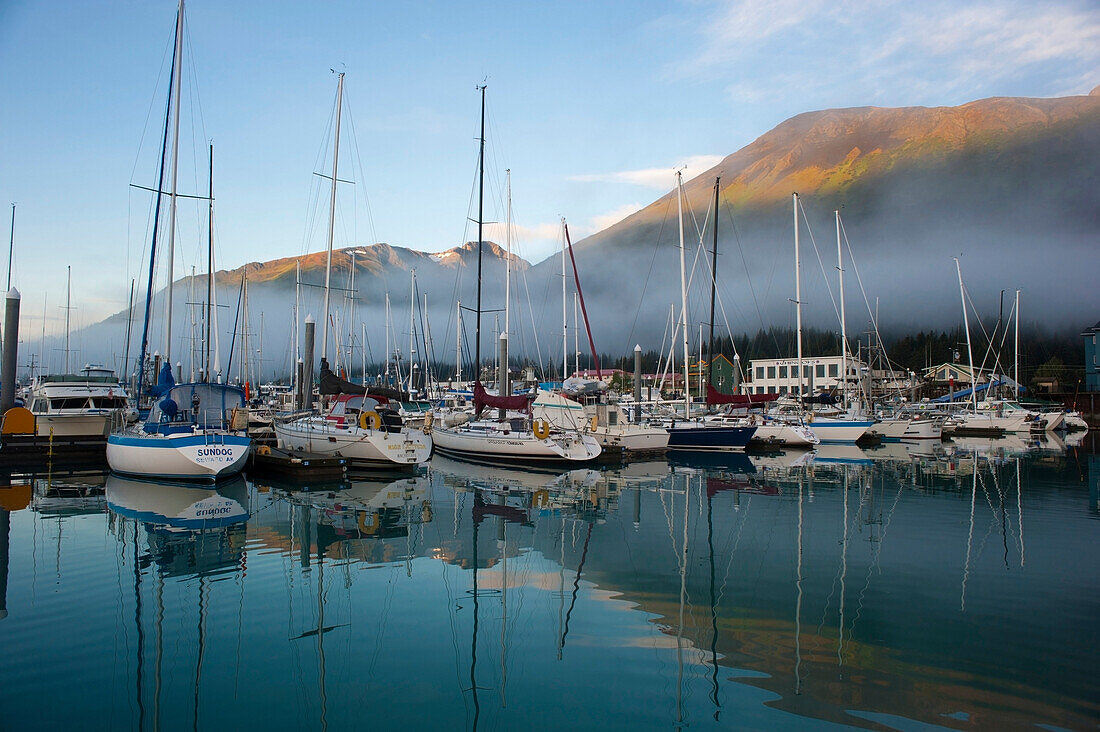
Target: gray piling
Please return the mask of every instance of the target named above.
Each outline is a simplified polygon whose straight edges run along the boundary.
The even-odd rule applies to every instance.
[[[15,402],[15,398],[20,300],[20,293],[13,287],[7,292],[6,301],[3,340],[2,361],[0,361],[0,405],[0,414],[13,407]]]
[[[305,377],[303,383],[303,400],[304,408],[312,410],[313,406],[313,396],[314,366],[315,328],[316,324],[313,316],[308,316],[305,321],[304,339],[305,339],[304,347]]]
[[[642,352],[639,344],[636,344],[634,351],[634,389],[635,411],[634,419],[636,423],[641,423],[641,401],[642,385],[641,370]]]

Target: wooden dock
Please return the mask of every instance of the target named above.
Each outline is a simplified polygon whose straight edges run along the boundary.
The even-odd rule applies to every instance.
[[[76,470],[87,470],[106,469],[106,438],[53,438],[34,435],[21,435],[5,434],[0,441],[0,479],[14,474],[43,473],[51,471],[64,472]]]

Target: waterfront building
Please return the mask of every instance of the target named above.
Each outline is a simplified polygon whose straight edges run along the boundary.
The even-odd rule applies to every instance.
[[[744,385],[745,392],[754,394],[777,393],[781,394],[798,393],[798,359],[786,358],[784,359],[753,359],[750,363],[749,373],[752,381]],[[802,358],[802,384],[806,394],[839,389],[841,384],[842,355],[807,357]],[[848,387],[856,387],[867,365],[855,357],[850,356],[846,359]]]

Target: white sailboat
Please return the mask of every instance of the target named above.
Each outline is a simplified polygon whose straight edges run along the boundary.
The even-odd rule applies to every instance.
[[[279,447],[287,450],[347,458],[353,467],[388,469],[411,469],[428,462],[433,448],[433,438],[424,430],[414,426],[403,424],[397,411],[390,403],[397,396],[388,390],[371,390],[364,386],[352,384],[337,377],[328,370],[329,314],[331,267],[333,245],[343,83],[344,73],[339,73],[338,79],[334,148],[331,179],[330,202],[320,374],[320,394],[339,394],[327,414],[310,416],[275,424],[274,429]]]
[[[861,438],[873,424],[872,420],[849,419],[815,416],[811,407],[810,411],[798,415],[805,418],[805,426],[823,443],[849,443],[853,444]],[[792,194],[794,221],[796,305],[797,349],[797,381],[798,398],[804,408],[808,401],[804,392],[804,380],[806,376],[804,371],[802,351],[802,316],[799,231],[799,206],[798,193]],[[846,336],[844,320],[842,317],[842,342]],[[846,343],[842,346],[846,354]]]
[[[184,1],[180,0],[177,15],[172,72],[156,200],[141,351],[137,397],[141,399],[143,390],[161,203],[164,196],[165,163],[170,121],[172,128],[171,185],[168,192],[169,198],[166,335],[164,364],[157,383],[151,386],[151,395],[156,399],[145,421],[126,426],[109,435],[106,451],[107,461],[113,471],[136,476],[193,480],[212,480],[240,472],[245,464],[252,441],[243,430],[247,423],[244,392],[239,388],[213,383],[190,383],[176,384],[171,365],[172,292],[174,276],[174,248],[180,111],[179,107],[183,42]]]
[[[599,443],[585,431],[565,428],[533,416],[531,395],[511,396],[511,381],[508,375],[508,337],[507,326],[500,336],[500,375],[497,395],[489,395],[480,381],[481,267],[483,232],[485,122],[485,87],[481,86],[481,129],[479,159],[478,242],[478,286],[475,334],[474,386],[473,393],[475,412],[473,420],[452,424],[457,420],[445,419],[432,433],[436,451],[453,457],[480,462],[507,462],[521,465],[586,462],[598,457],[602,450]],[[499,412],[492,419],[484,414],[487,410]]]

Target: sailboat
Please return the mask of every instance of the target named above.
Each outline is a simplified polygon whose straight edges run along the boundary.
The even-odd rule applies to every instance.
[[[668,450],[743,450],[757,430],[755,426],[715,424],[690,419],[691,409],[691,397],[689,388],[689,337],[687,325],[687,297],[685,251],[682,203],[683,192],[681,171],[677,171],[677,191],[680,255],[681,301],[681,327],[683,353],[684,413],[685,420],[678,423],[674,420],[668,428],[669,435]]]
[[[795,271],[796,295],[795,293],[797,340],[797,397],[802,408],[798,413],[798,418],[806,417],[806,425],[821,442],[854,443],[861,438],[874,423],[872,420],[847,419],[815,416],[812,410],[815,397],[806,395],[803,386],[807,368],[803,366],[802,343],[802,313],[799,236],[799,202],[797,193],[792,193],[794,219]]]
[[[483,228],[485,123],[485,87],[481,85],[481,129],[479,159],[478,244],[478,270],[473,397],[475,410],[474,419],[459,424],[442,424],[432,432],[437,451],[455,457],[476,461],[529,464],[586,462],[600,456],[602,449],[599,443],[584,431],[555,426],[545,419],[534,419],[532,414],[533,394],[511,396],[507,354],[508,342],[507,328],[500,336],[500,375],[497,395],[489,394],[480,381],[480,350]],[[496,418],[483,417],[485,409],[498,410]],[[548,395],[540,392],[539,397],[544,400]]]
[[[713,386],[713,366],[715,346],[714,335],[718,233],[720,202],[720,177],[716,177],[714,187],[714,215],[713,238],[710,270],[711,274],[710,313],[707,363],[706,400],[709,410],[711,406],[725,406],[725,410],[706,416],[705,423],[713,427],[725,425],[743,427],[747,424],[756,428],[750,441],[755,444],[774,445],[778,444],[808,447],[819,443],[818,438],[803,425],[779,420],[756,414],[747,417],[739,413],[741,409],[764,408],[768,403],[776,400],[778,394],[723,394]],[[740,364],[739,356],[735,353],[735,363]]]
[[[156,198],[138,380],[137,399],[143,396],[159,224],[164,191],[169,130],[172,129],[171,160],[171,182],[169,195],[166,336],[163,367],[149,393],[160,400],[154,402],[145,421],[126,425],[109,436],[106,451],[107,461],[113,471],[141,477],[156,477],[189,480],[212,480],[240,472],[246,463],[251,442],[244,430],[247,423],[244,392],[240,388],[214,383],[176,383],[171,364],[172,304],[180,110],[180,93],[183,39],[184,0],[180,0],[177,14],[174,49]]]
[[[357,385],[340,378],[330,370],[327,358],[330,324],[329,309],[339,147],[341,110],[344,73],[339,73],[338,79],[335,132],[331,182],[329,219],[319,391],[321,395],[337,395],[326,415],[313,415],[273,425],[279,447],[287,450],[347,458],[352,467],[391,469],[412,469],[427,462],[433,449],[433,438],[424,430],[403,423],[398,412],[400,395],[392,390]]]
[[[620,452],[626,455],[663,451],[668,445],[669,433],[662,427],[639,420],[631,421],[629,413],[614,399],[608,396],[608,384],[602,380],[602,373],[581,290],[580,281],[567,224],[563,218],[562,261],[563,355],[567,344],[566,273],[566,252],[571,260],[576,289],[574,303],[575,317],[578,302],[584,317],[584,324],[591,352],[596,378],[564,377],[567,370],[567,360],[563,357],[563,381],[560,393],[541,392],[534,403],[534,415],[554,426],[575,430],[586,430],[599,444],[602,450]],[[574,332],[576,342],[579,324],[575,323]],[[640,381],[640,367],[635,374],[635,380]],[[574,372],[579,375],[579,363]]]

